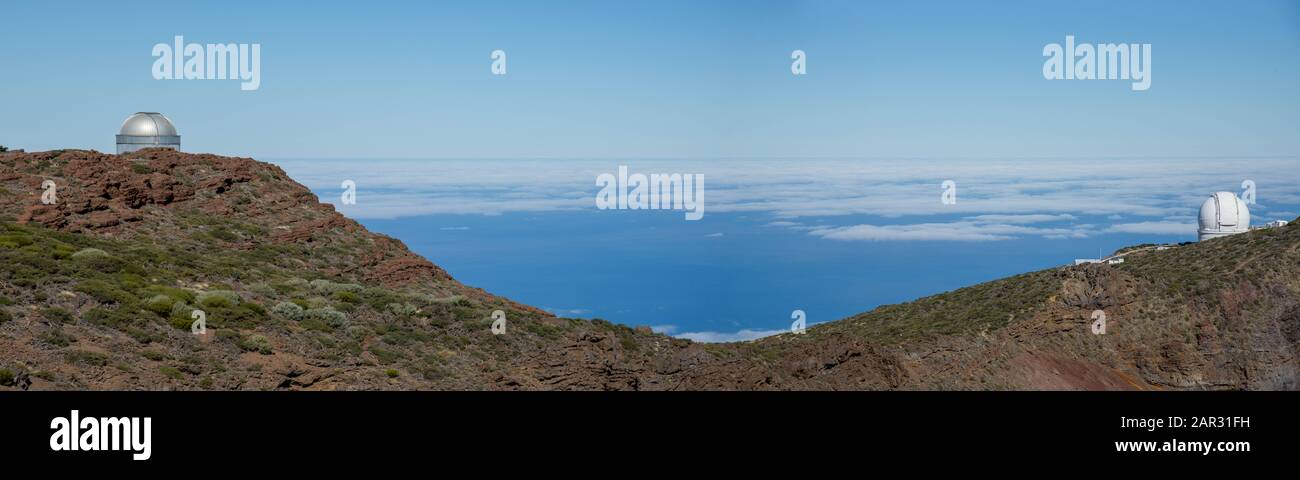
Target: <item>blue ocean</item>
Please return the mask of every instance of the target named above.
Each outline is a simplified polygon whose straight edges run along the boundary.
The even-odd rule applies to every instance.
[[[793,310],[804,310],[809,324],[837,320],[884,304],[897,303],[1019,273],[1071,264],[1076,258],[1099,258],[1130,244],[1196,241],[1197,209],[1212,191],[1227,190],[1256,201],[1251,207],[1255,223],[1295,217],[1300,201],[1294,170],[1256,161],[1225,182],[1221,175],[1199,174],[1196,166],[1165,160],[1136,164],[1124,161],[957,160],[919,161],[861,160],[568,160],[279,160],[290,175],[370,229],[399,239],[462,282],[566,317],[597,318],[702,341],[745,340],[788,330]],[[680,210],[603,210],[596,207],[597,175],[615,172],[623,164],[633,171],[704,174],[703,219],[688,222]],[[355,183],[355,205],[340,202],[345,179]],[[956,185],[950,204],[944,202],[944,180]]]

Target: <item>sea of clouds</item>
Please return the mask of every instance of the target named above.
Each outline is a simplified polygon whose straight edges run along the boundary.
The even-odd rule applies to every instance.
[[[1241,193],[1243,180],[1255,181],[1257,204],[1251,206],[1255,222],[1296,217],[1295,206],[1300,204],[1300,158],[1194,159],[888,159],[634,160],[277,160],[293,176],[352,218],[397,218],[436,214],[498,215],[506,212],[595,211],[596,176],[629,164],[631,171],[649,173],[695,173],[704,175],[706,213],[744,212],[771,215],[770,226],[803,231],[810,235],[835,241],[994,241],[1025,237],[1080,238],[1109,233],[1179,234],[1195,230],[1197,207],[1214,190]],[[345,179],[357,182],[357,204],[343,205],[331,196]],[[940,199],[944,179],[957,183],[957,202],[946,206]],[[863,215],[881,220],[873,223],[859,223]],[[837,222],[836,217],[859,219],[858,223]],[[951,219],[934,223],[935,215]]]
[[[827,241],[874,242],[935,241],[946,242],[990,242],[1022,238],[1077,239],[1110,234],[1141,234],[1188,237],[1195,234],[1197,209],[1212,191],[1231,191],[1241,196],[1243,180],[1254,181],[1257,204],[1251,206],[1253,223],[1296,218],[1300,205],[1300,158],[1245,158],[1113,159],[928,159],[576,160],[552,159],[510,160],[282,160],[274,162],[345,214],[356,219],[389,219],[441,214],[494,215],[516,212],[595,212],[596,177],[627,164],[632,172],[704,174],[706,216],[727,213],[767,216],[766,227],[797,232]],[[703,342],[742,341],[777,334],[785,330],[743,329],[733,332],[681,331],[674,325],[658,325],[657,332]],[[356,204],[344,205],[339,201],[345,179],[357,183]],[[945,204],[940,200],[945,179],[957,183],[957,203]],[[558,314],[581,316],[581,310],[552,309]]]

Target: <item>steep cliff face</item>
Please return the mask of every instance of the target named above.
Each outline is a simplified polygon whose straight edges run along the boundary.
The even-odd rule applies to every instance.
[[[373,233],[334,211],[277,167],[250,159],[150,150],[122,156],[72,150],[29,153],[0,153],[0,388],[29,389],[1025,389],[1297,389],[1300,361],[1300,227],[1269,229],[1169,250],[1131,252],[1124,264],[1069,267],[1029,273],[895,305],[814,327],[803,335],[786,334],[739,344],[699,344],[599,321],[563,319],[462,284],[394,239]],[[195,309],[206,315],[206,334],[191,333]],[[46,180],[54,181],[57,203],[40,201]],[[497,309],[507,318],[505,335],[491,329]],[[1106,315],[1106,334],[1093,334],[1096,310]]]

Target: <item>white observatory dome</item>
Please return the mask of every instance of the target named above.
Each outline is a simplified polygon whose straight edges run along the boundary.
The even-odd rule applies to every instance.
[[[144,148],[161,147],[178,149],[180,145],[180,137],[170,119],[157,112],[139,112],[132,115],[124,121],[116,138],[118,154],[128,153]]]
[[[1245,232],[1249,230],[1250,214],[1246,204],[1231,192],[1216,192],[1207,199],[1199,209],[1199,241]]]

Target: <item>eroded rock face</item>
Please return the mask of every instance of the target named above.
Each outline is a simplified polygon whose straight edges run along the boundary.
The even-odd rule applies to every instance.
[[[1086,264],[1067,270],[1063,279],[1059,296],[1061,304],[1080,309],[1093,310],[1115,308],[1131,303],[1135,293],[1118,270],[1102,264]]]

